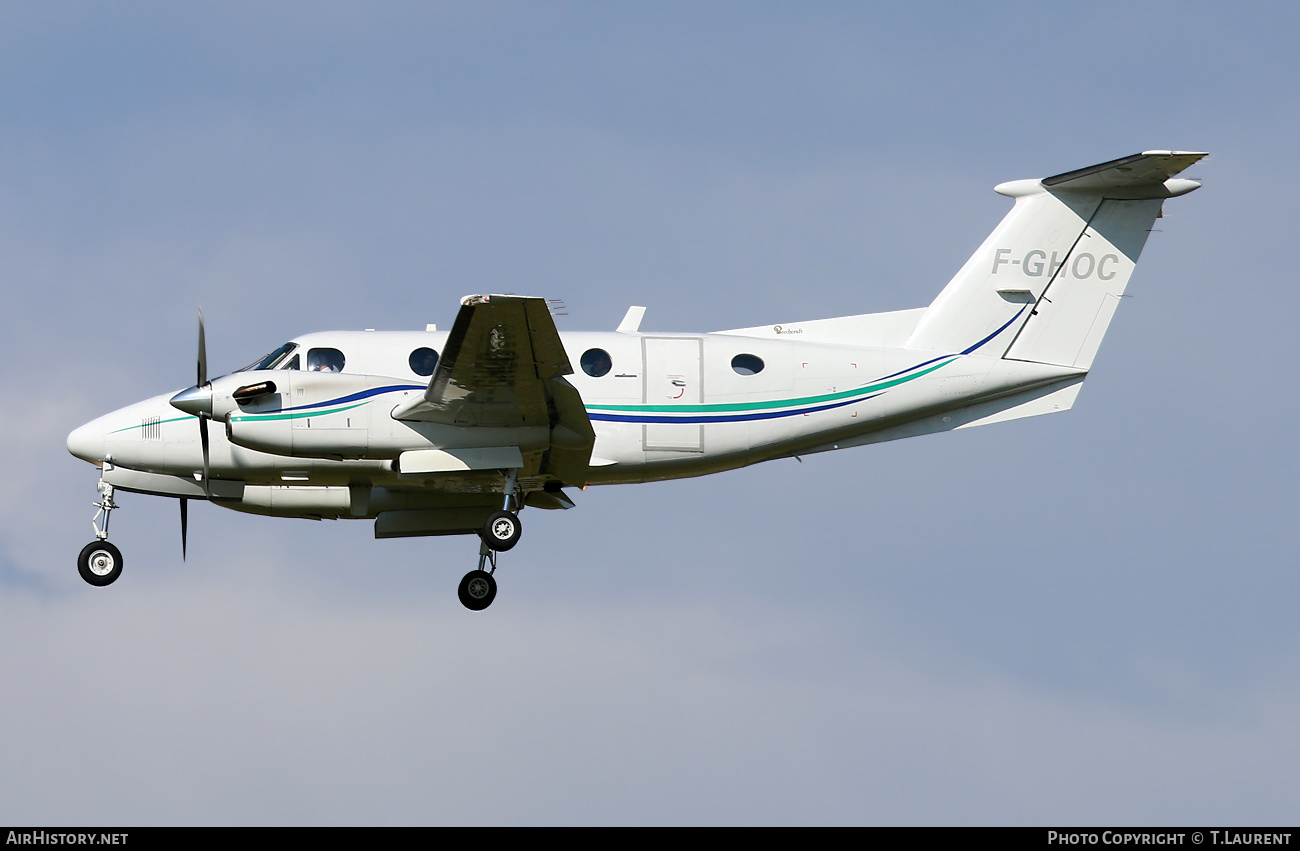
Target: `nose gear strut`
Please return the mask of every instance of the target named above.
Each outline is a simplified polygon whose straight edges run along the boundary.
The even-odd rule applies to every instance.
[[[92,504],[98,509],[92,520],[92,529],[97,539],[106,541],[108,534],[108,528],[111,511],[118,508],[113,499],[114,489],[112,485],[103,481],[102,474],[97,488],[102,499]]]
[[[123,564],[121,552],[112,544],[107,541],[110,512],[118,507],[113,499],[114,487],[102,480],[102,473],[98,486],[100,500],[92,504],[98,509],[92,520],[92,529],[96,539],[82,549],[78,557],[78,572],[87,583],[99,587],[109,585],[121,575]]]

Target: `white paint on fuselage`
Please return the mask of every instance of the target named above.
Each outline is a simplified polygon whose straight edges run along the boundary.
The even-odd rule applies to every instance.
[[[1080,375],[1081,370],[969,355],[828,341],[872,326],[863,316],[789,325],[777,332],[775,326],[709,334],[570,333],[561,335],[575,372],[569,378],[592,415],[596,438],[591,484],[634,482],[695,476],[786,456],[987,398]],[[119,410],[80,428],[68,439],[71,452],[92,462],[107,458],[117,465],[152,472],[192,477],[202,469],[198,421],[171,406],[170,392]],[[440,353],[448,335],[436,332],[342,332],[318,332],[295,338],[302,365],[310,348],[337,348],[346,358],[344,373],[390,376],[401,389],[368,399],[370,423],[405,429],[387,415],[429,380],[411,371],[411,352],[426,346]],[[390,459],[338,460],[269,454],[231,444],[221,422],[211,422],[211,477],[280,486],[289,475],[299,486],[343,485],[365,480],[377,486],[411,487],[393,472]],[[678,341],[678,353],[689,352],[693,341],[701,354],[698,362],[663,360],[671,374],[647,374],[647,351],[656,351],[661,341]],[[677,403],[701,407],[699,419],[727,417],[731,420],[668,425],[610,421],[608,417],[641,418],[654,415],[675,416]],[[579,365],[584,352],[596,347],[609,353],[613,368],[599,378],[585,374]],[[874,322],[895,340],[914,322],[914,310]],[[758,374],[742,375],[731,367],[733,357],[744,354],[760,358],[765,366]],[[881,383],[887,386],[860,399],[825,398]],[[662,448],[675,428],[688,435],[680,448]],[[906,380],[889,379],[902,371]]]

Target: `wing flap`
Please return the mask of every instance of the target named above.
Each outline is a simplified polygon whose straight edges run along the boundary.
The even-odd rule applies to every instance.
[[[375,539],[406,537],[473,534],[480,529],[494,510],[494,506],[467,506],[427,509],[386,511],[377,514],[374,531]]]
[[[498,470],[519,469],[525,465],[519,446],[502,447],[460,448],[443,450],[431,449],[402,452],[398,461],[398,467],[402,476],[481,470]]]

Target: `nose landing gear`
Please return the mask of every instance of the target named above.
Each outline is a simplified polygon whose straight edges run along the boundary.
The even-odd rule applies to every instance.
[[[87,583],[98,587],[107,586],[116,580],[121,574],[123,567],[123,557],[117,547],[107,541],[110,512],[118,507],[113,499],[113,486],[104,482],[101,477],[98,487],[101,499],[94,504],[98,509],[92,520],[92,527],[96,540],[85,546],[78,556],[78,572]]]

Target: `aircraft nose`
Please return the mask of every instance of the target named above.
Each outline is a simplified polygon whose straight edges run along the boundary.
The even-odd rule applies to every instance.
[[[76,429],[68,435],[67,444],[68,451],[77,458],[93,463],[97,463],[103,459],[105,454],[105,429],[99,420],[95,420]]]

